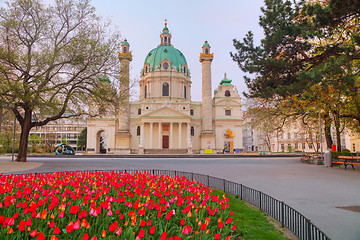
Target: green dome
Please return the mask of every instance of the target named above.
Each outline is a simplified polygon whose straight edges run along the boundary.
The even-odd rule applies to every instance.
[[[166,59],[171,62],[170,68],[168,69],[172,69],[174,65],[175,66],[177,70],[183,72],[183,67],[186,66],[186,75],[188,75],[188,71],[187,64],[185,57],[179,50],[170,45],[161,45],[156,48],[150,51],[146,57],[145,61],[144,65],[145,64],[149,65],[149,71],[154,71],[157,66],[160,66],[160,62],[161,62],[165,59]]]
[[[127,42],[127,39],[125,39],[122,43],[122,45],[129,45],[127,46],[131,45]]]
[[[224,78],[225,79],[221,80],[220,84],[221,86],[224,85],[233,85],[231,84],[232,80],[228,79],[227,78],[226,73],[224,74]]]
[[[106,77],[103,77],[99,78],[100,83],[105,84],[110,84],[111,83],[110,79],[105,76]]]

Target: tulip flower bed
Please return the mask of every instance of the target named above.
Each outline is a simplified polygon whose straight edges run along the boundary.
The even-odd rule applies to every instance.
[[[228,197],[212,195],[213,190],[203,184],[199,184],[184,177],[171,177],[164,175],[159,176],[148,173],[88,172],[58,172],[51,174],[34,174],[14,176],[0,175],[0,233],[1,239],[33,239],[37,240],[48,239],[54,240],[59,239],[126,239],[130,240],[151,239],[171,240],[184,239],[234,239],[233,233],[236,228],[232,220],[233,213],[229,210]]]

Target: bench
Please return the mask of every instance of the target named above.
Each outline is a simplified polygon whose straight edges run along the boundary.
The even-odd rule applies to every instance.
[[[331,161],[331,167],[335,166],[333,165],[338,165],[340,167],[341,165],[345,165],[345,171],[347,167],[350,164],[355,171],[354,165],[360,165],[360,156],[339,156],[338,159],[335,159]]]

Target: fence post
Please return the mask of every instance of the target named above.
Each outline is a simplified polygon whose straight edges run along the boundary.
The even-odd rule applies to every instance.
[[[192,175],[192,182],[194,179],[193,172],[191,173]]]
[[[175,177],[177,174],[176,175],[176,170],[174,170],[174,179]]]
[[[307,239],[309,240],[313,239],[311,237],[311,221],[310,220],[306,218],[307,233]]]
[[[240,184],[240,199],[243,200],[243,184]]]
[[[284,211],[284,202],[283,201],[279,202],[281,203],[281,210],[280,208],[281,214],[281,224],[283,228],[284,226],[284,214],[285,216]]]
[[[207,175],[207,185],[210,187],[209,175]]]
[[[226,192],[225,187],[225,179],[223,179],[223,188],[224,192]]]
[[[262,210],[262,193],[263,192],[259,191],[259,209]]]

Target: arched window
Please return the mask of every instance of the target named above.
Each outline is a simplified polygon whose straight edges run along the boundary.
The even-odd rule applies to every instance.
[[[164,40],[164,42],[167,43],[167,37],[165,35]]]
[[[186,75],[186,67],[185,68],[184,66],[183,71]]]
[[[205,54],[209,54],[209,51],[206,47],[205,52]]]
[[[127,48],[125,46],[123,49],[123,53],[127,53]]]
[[[230,97],[230,95],[231,95],[229,90],[226,90],[225,93],[225,97]]]
[[[148,67],[146,65],[145,69],[145,73],[149,72],[148,71]]]
[[[164,84],[163,82],[162,91],[162,96],[169,96],[169,84],[165,82]]]
[[[184,86],[184,98],[186,99],[187,98],[186,91],[186,86]]]
[[[144,98],[147,98],[147,85],[145,85],[145,89],[143,90],[145,90],[144,94]]]

